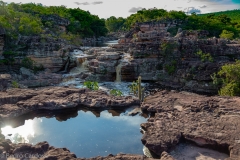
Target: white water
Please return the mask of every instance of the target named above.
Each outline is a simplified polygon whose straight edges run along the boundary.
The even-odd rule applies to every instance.
[[[121,60],[120,60],[118,65],[116,67],[116,78],[115,82],[121,82],[122,80],[121,72],[122,66],[124,66],[130,63],[130,61],[132,58],[130,54],[128,53],[124,53],[124,55],[123,55]]]
[[[77,58],[76,59],[77,67],[73,68],[70,72],[69,74],[73,75],[83,73],[81,72],[87,71],[87,66],[86,68],[87,62],[86,58],[90,56],[88,55],[83,53],[83,51],[79,50],[75,49],[77,50],[75,50],[71,53],[73,57]]]
[[[116,68],[116,82],[121,82],[121,73],[122,63],[120,62]]]

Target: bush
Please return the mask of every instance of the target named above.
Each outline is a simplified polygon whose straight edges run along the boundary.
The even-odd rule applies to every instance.
[[[209,61],[209,62],[213,62],[213,59],[211,55],[209,54],[211,53],[203,53],[202,50],[200,50],[195,54],[198,55],[200,57],[202,62]]]
[[[84,82],[84,86],[92,90],[98,90],[99,88],[98,82],[86,81]]]
[[[220,38],[233,39],[234,35],[234,33],[230,31],[226,30],[223,30],[221,34],[220,33]]]
[[[19,85],[17,81],[12,81],[12,87],[15,88],[19,88]]]
[[[22,60],[21,65],[22,66],[28,69],[33,69],[34,63],[34,61],[30,58],[26,57]]]
[[[213,83],[221,87],[219,91],[219,95],[226,96],[240,96],[240,60],[236,60],[236,62],[232,64],[227,64],[221,67],[221,69],[217,74],[213,74],[215,75],[213,77],[212,75]]]
[[[124,94],[119,90],[115,89],[111,89],[113,90],[110,90],[110,94],[116,96],[122,96]]]
[[[138,91],[138,83],[139,85],[138,80],[135,81],[133,81],[131,85],[130,85],[127,87],[131,90],[129,91],[135,95],[137,95]]]
[[[35,61],[34,61],[30,58],[26,57],[22,60],[21,65],[21,66],[25,67],[25,68],[33,70],[34,73],[37,73],[39,71],[43,71],[44,69],[43,65],[41,64],[37,66],[35,63]]]

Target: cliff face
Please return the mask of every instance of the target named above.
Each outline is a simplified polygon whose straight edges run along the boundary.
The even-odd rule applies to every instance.
[[[208,32],[206,31],[182,31],[179,29],[177,34],[174,38],[166,31],[173,27],[173,23],[169,22],[168,24],[164,23],[157,23],[152,25],[148,24],[140,24],[133,29],[136,32],[131,32],[132,36],[129,41],[129,35],[120,41],[120,44],[116,46],[116,48],[122,45],[135,59],[129,64],[123,67],[121,72],[123,75],[123,80],[129,80],[129,77],[136,77],[141,75],[143,80],[152,80],[157,81],[163,86],[177,89],[181,89],[205,93],[216,93],[217,89],[213,86],[212,82],[211,75],[219,70],[221,66],[227,63],[234,62],[235,60],[240,58],[240,45],[238,42],[215,38],[207,38]],[[129,75],[129,70],[132,70],[131,74]]]
[[[42,64],[44,67],[49,69],[53,72],[56,72],[62,69],[69,59],[69,55],[68,54],[71,49],[71,46],[67,45],[66,44],[63,40],[59,39],[55,39],[47,37],[46,38],[42,38],[39,36],[25,36],[21,38],[18,44],[25,47],[20,51],[17,52],[21,55],[22,54],[28,56],[38,64]]]
[[[48,69],[52,72],[57,72],[64,69],[67,63],[69,68],[75,66],[75,62],[71,59],[71,55],[69,53],[73,50],[73,46],[69,45],[69,41],[59,38],[55,37],[60,37],[59,35],[66,31],[66,27],[70,24],[69,20],[62,18],[57,15],[42,15],[42,21],[44,25],[45,23],[44,33],[37,35],[27,36],[23,36],[19,34],[17,39],[13,39],[10,43],[9,39],[4,48],[5,41],[8,35],[5,35],[4,29],[0,28],[0,58],[8,58],[1,55],[4,50],[18,54],[14,57],[15,61],[15,64],[19,65],[22,59],[26,56],[30,58],[36,62],[36,65],[43,65],[44,69]],[[2,68],[1,71],[4,72]],[[14,48],[11,46],[15,46]]]
[[[143,80],[150,80],[155,81],[164,86],[176,89],[180,89],[192,91],[200,93],[217,93],[217,88],[212,83],[211,75],[219,70],[222,65],[233,62],[240,57],[240,43],[236,41],[232,41],[223,39],[214,38],[207,38],[208,32],[206,31],[183,31],[179,28],[176,36],[171,36],[168,30],[174,27],[177,27],[180,22],[166,22],[144,23],[138,24],[120,40],[118,44],[112,47],[119,51],[124,51],[130,53],[133,58],[128,64],[122,66],[121,70],[122,80],[133,81],[140,75]]]

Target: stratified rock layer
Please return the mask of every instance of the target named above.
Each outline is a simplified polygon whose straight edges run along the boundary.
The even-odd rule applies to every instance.
[[[155,153],[159,155],[164,151],[170,151],[179,143],[181,139],[189,140],[196,143],[196,144],[204,147],[208,147],[230,154],[230,159],[240,159],[240,97],[219,97],[215,96],[209,97],[186,92],[166,91],[162,91],[146,98],[141,107],[143,109],[155,113],[154,117],[149,119],[148,122],[141,125],[144,131],[142,141],[145,146]]]
[[[26,89],[12,89],[5,92],[0,92],[0,117],[4,119],[13,118],[33,111],[42,110],[55,110],[75,108],[79,106],[86,107],[90,109],[103,109],[118,108],[122,108],[130,106],[135,104],[139,104],[139,100],[136,99],[131,96],[121,97],[116,97],[108,95],[105,91],[92,91],[88,89],[81,89],[58,87],[50,87],[36,90]]]

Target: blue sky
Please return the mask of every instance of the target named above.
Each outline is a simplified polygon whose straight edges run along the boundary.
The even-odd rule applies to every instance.
[[[240,9],[240,0],[60,0],[56,1],[44,0],[9,0],[5,2],[26,3],[32,2],[35,3],[41,3],[48,6],[51,5],[59,6],[60,5],[64,5],[70,8],[76,8],[78,7],[82,9],[90,12],[93,14],[97,15],[101,18],[107,18],[111,16],[122,17],[126,18],[126,17],[140,9],[145,8],[147,9],[156,7],[157,8],[162,8],[168,10],[180,10],[186,12],[207,13],[212,12],[229,10],[236,9]]]

